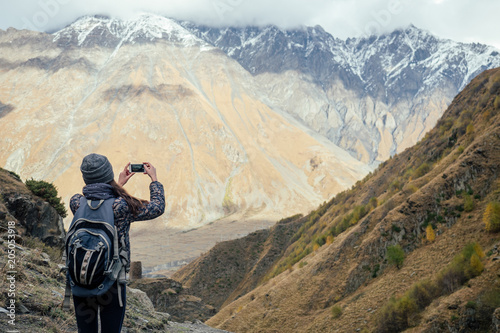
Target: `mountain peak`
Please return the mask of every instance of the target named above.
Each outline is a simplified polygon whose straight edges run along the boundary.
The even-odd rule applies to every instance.
[[[103,46],[116,46],[116,44],[153,42],[157,40],[162,39],[178,43],[182,43],[187,46],[192,45],[200,45],[205,43],[183,27],[173,20],[159,15],[147,13],[142,13],[132,19],[124,20],[101,15],[89,16],[85,16],[81,17],[71,24],[63,29],[53,34],[55,42],[66,44],[75,44],[79,46],[92,46],[97,44]]]

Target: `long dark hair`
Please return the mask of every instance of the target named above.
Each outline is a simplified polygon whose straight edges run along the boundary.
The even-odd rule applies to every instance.
[[[120,197],[124,199],[127,203],[133,216],[137,216],[139,210],[143,205],[148,203],[148,201],[146,200],[136,198],[132,196],[120,185],[114,180],[109,183],[113,188],[114,194],[118,197]]]

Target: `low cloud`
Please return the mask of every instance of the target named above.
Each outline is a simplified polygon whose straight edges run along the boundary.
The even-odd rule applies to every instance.
[[[291,28],[303,25],[321,25],[334,36],[344,39],[350,37],[382,33],[413,24],[439,36],[465,42],[480,42],[494,45],[500,48],[500,38],[498,34],[500,26],[497,16],[500,11],[500,0],[490,0],[473,1],[467,0],[313,0],[309,1],[297,0],[166,0],[88,0],[84,2],[76,0],[23,0],[10,3],[0,14],[0,28],[5,29],[11,26],[19,29],[23,28],[42,31],[53,31],[61,28],[84,15],[101,14],[124,19],[132,18],[140,12],[149,12],[179,19],[194,21],[201,24],[216,26],[236,25],[237,26],[274,24],[284,28]]]

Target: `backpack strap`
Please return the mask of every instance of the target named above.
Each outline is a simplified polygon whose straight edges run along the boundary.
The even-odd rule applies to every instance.
[[[121,293],[121,283],[118,282],[117,285],[118,298],[120,307],[123,307],[123,303]]]
[[[95,207],[92,206],[92,200],[88,199],[87,201],[87,205],[88,205],[90,209],[95,210],[99,209],[104,202],[106,200],[100,200],[97,206]]]
[[[69,311],[70,307],[71,288],[70,283],[68,278],[67,277],[66,282],[65,293],[63,302],[62,306],[63,310],[68,311]]]
[[[65,311],[69,311],[70,307],[71,289],[70,283],[69,279],[66,274],[68,269],[66,259],[67,261],[67,256],[66,245],[65,245],[63,253],[62,258],[63,265],[60,265],[60,272],[64,273],[64,274],[66,278],[66,282],[65,293],[62,305],[62,309]],[[67,236],[66,234],[66,238],[67,240]]]

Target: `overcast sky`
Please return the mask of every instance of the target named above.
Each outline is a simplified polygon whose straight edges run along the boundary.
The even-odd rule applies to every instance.
[[[209,25],[256,25],[275,24],[285,28],[303,25],[313,26],[320,25],[334,36],[344,39],[357,36],[384,33],[410,24],[425,29],[438,36],[464,42],[478,42],[495,46],[500,49],[500,0],[84,0],[0,0],[0,29],[11,27],[43,31],[52,31],[63,27],[82,15],[101,14],[122,18],[131,18],[138,12],[151,12],[179,19],[185,19]]]

